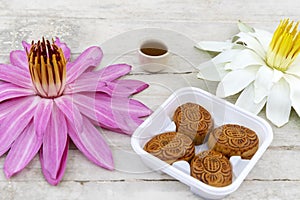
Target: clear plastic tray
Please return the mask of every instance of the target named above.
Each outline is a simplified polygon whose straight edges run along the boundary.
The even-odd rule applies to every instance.
[[[163,172],[171,176],[189,186],[192,192],[206,199],[221,199],[238,189],[240,185],[270,144],[271,144],[273,137],[273,133],[271,127],[266,121],[259,117],[241,109],[234,105],[207,92],[197,88],[187,87],[179,90],[174,93],[139,127],[137,129],[132,136],[131,144],[136,153],[141,157],[145,164],[154,170]],[[168,131],[175,131],[175,125],[172,121],[172,117],[176,108],[182,104],[186,103],[191,102],[199,104],[207,109],[214,119],[214,126],[217,127],[224,124],[231,123],[242,125],[247,127],[255,131],[259,138],[259,148],[251,160],[246,160],[242,159],[238,156],[234,156],[230,158],[233,169],[233,183],[225,187],[214,187],[206,184],[190,176],[190,167],[188,162],[184,161],[179,161],[170,165],[155,157],[143,150],[145,143],[151,139],[155,135]],[[208,149],[206,142],[202,145],[196,146],[196,153]]]

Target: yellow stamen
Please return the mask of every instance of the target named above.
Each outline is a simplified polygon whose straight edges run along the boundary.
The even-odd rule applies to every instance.
[[[66,60],[63,53],[62,49],[55,44],[51,44],[48,40],[45,41],[43,37],[43,40],[36,43],[32,42],[32,45],[29,52],[27,54],[29,65],[29,69],[34,87],[38,95],[45,98],[53,98],[59,96],[63,93],[65,87],[66,77]]]
[[[58,64],[56,59],[56,55],[52,55],[53,64],[54,70],[54,75],[56,82],[56,90],[59,91],[61,86],[61,79],[60,74],[61,76]]]
[[[299,22],[296,23],[293,21],[290,22],[289,19],[285,19],[280,21],[280,23],[274,34],[267,53],[266,61],[269,66],[269,67],[285,72],[288,68],[293,62],[299,54],[300,52],[300,37],[298,29]]]
[[[41,74],[42,86],[46,92],[47,90],[48,92],[48,87],[47,76],[46,63],[45,65],[44,57],[42,56],[40,56],[41,62]]]

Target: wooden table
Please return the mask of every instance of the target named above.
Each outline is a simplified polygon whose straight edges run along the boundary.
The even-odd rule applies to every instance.
[[[266,1],[257,0],[247,1],[223,0],[151,1],[145,0],[128,2],[116,0],[68,0],[36,1],[32,0],[24,1],[12,0],[8,1],[0,0],[0,63],[8,63],[10,50],[20,49],[22,40],[30,41],[39,39],[43,36],[49,37],[58,36],[70,46],[73,59],[88,46],[104,44],[121,34],[137,29],[153,27],[170,30],[184,35],[194,41],[209,40],[223,41],[238,32],[236,21],[241,20],[255,27],[273,31],[282,17],[289,17],[294,20],[300,20],[300,4],[295,0]],[[113,172],[107,171],[92,164],[75,148],[70,149],[66,172],[61,183],[56,187],[51,186],[45,181],[41,172],[39,160],[35,158],[25,170],[9,180],[5,178],[4,173],[0,173],[0,199],[10,200],[15,199],[110,199],[196,199],[200,198],[190,192],[188,187],[166,175],[151,171],[145,166],[131,148],[130,143],[130,137],[114,133],[106,130],[104,134],[113,151],[116,168]],[[289,123],[280,129],[272,126],[274,133],[274,139],[271,145],[238,190],[225,199],[299,199],[300,193],[300,145],[300,119],[293,110]],[[172,61],[177,67],[154,74],[144,72],[138,68],[134,55],[129,54],[114,61],[126,61],[134,65],[133,70],[127,78],[143,80],[150,83],[150,88],[134,97],[140,100],[154,110],[176,89],[186,86],[199,87],[213,93],[217,83],[208,83],[196,78],[196,69],[179,60]],[[2,170],[5,156],[0,159],[0,167]],[[234,102],[236,97],[231,97],[229,101]],[[258,114],[264,118],[265,112]]]

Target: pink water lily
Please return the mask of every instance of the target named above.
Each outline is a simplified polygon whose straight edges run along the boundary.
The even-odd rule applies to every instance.
[[[73,62],[70,61],[70,49],[57,38],[52,44],[44,40],[30,44],[23,42],[24,50],[12,51],[10,55],[10,64],[0,64],[0,156],[8,152],[4,165],[4,174],[9,178],[24,169],[35,156],[39,152],[42,171],[46,180],[53,185],[57,185],[62,179],[66,166],[70,138],[85,156],[93,163],[108,170],[114,170],[114,165],[111,150],[96,126],[122,133],[131,134],[142,121],[142,117],[148,116],[152,111],[139,101],[130,98],[132,94],[138,93],[149,86],[142,81],[118,79],[130,72],[131,66],[124,64],[115,64],[100,70],[95,69],[99,64],[102,58],[101,48],[94,46],[87,49]]]

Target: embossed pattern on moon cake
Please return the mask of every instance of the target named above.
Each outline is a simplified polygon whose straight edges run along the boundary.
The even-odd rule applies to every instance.
[[[203,143],[204,140],[206,135],[212,130],[213,126],[213,120],[209,112],[203,107],[197,104],[193,103],[186,103],[176,108],[173,118],[174,123],[175,121],[176,127],[176,131],[184,134],[189,136],[194,142],[195,145],[199,145]]]
[[[208,144],[209,148],[213,149],[219,152],[228,157],[235,156],[240,156],[244,159],[251,159],[258,149],[259,143],[259,139],[256,133],[252,130],[246,127],[235,124],[225,124],[213,130],[209,136],[208,140]]]
[[[228,185],[232,183],[232,167],[227,157],[226,157],[222,154],[213,150],[208,150],[202,152],[195,156],[191,163],[191,176],[209,185],[217,187],[223,187]]]
[[[155,136],[150,140],[148,141],[144,147],[144,150],[156,157],[170,164],[180,160],[184,160],[189,162],[194,156],[195,154],[195,148],[192,140],[187,136],[183,134],[175,132],[167,132]]]

